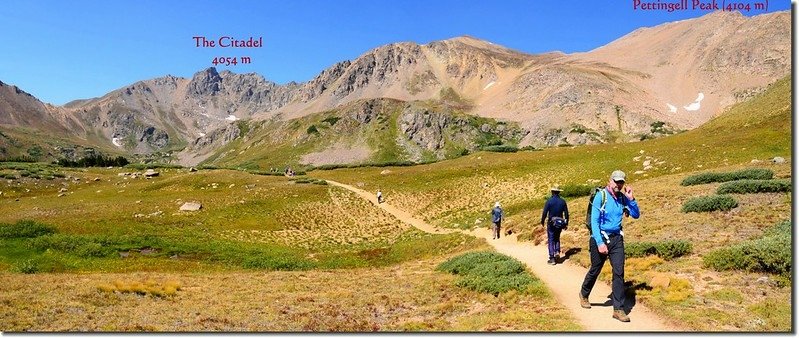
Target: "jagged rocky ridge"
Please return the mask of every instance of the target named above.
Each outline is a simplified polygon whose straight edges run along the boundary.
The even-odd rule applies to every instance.
[[[780,34],[789,31],[790,13],[782,12],[747,18],[735,13],[713,13],[700,18],[641,29],[590,53],[530,55],[467,36],[422,45],[408,42],[391,44],[372,49],[356,59],[338,62],[306,83],[276,84],[257,74],[239,74],[207,68],[189,79],[169,76],[138,82],[99,98],[74,101],[62,107],[53,107],[7,88],[0,97],[0,124],[39,128],[90,140],[103,147],[126,153],[180,152],[187,163],[203,159],[197,155],[217,149],[247,133],[237,132],[236,120],[291,120],[334,109],[361,100],[385,98],[409,102],[437,101],[466,113],[516,124],[522,129],[519,145],[547,146],[636,140],[664,135],[675,130],[693,128],[720,113],[727,106],[750,96],[790,71],[790,34]],[[420,124],[447,127],[460,122],[445,112],[432,109],[423,114],[403,114],[396,127],[408,140],[426,149],[441,147],[440,132],[416,127]],[[703,93],[702,108],[688,110],[697,93]]]

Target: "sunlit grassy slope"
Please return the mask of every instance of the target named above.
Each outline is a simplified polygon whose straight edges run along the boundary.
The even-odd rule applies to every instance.
[[[35,161],[48,162],[66,157],[58,148],[76,149],[75,154],[78,158],[85,156],[83,149],[90,148],[108,155],[115,156],[122,153],[118,149],[114,149],[111,144],[95,135],[89,135],[88,139],[82,139],[75,137],[70,137],[53,133],[25,128],[0,126],[0,159],[7,159],[28,158]],[[101,146],[106,143],[108,146]]]
[[[245,268],[268,269],[308,269],[386,265],[448,252],[456,248],[470,245],[475,241],[462,235],[429,235],[402,223],[346,190],[326,185],[298,184],[284,177],[262,176],[227,170],[191,171],[184,169],[162,169],[159,177],[148,179],[120,175],[125,169],[99,169],[63,170],[52,180],[21,178],[0,181],[0,222],[11,223],[25,219],[52,225],[57,228],[57,234],[37,239],[0,239],[0,268],[16,271],[26,264],[39,265],[42,272],[83,270],[102,271],[237,269]],[[204,207],[198,212],[182,212],[178,209],[186,202],[199,202]]]
[[[580,331],[572,315],[553,299],[544,285],[538,281],[524,293],[512,292],[494,295],[472,291],[456,286],[456,276],[434,271],[442,257],[402,263],[389,267],[323,271],[230,272],[220,273],[167,273],[141,272],[118,274],[72,274],[0,275],[4,283],[0,299],[0,330],[10,331],[324,331]],[[174,296],[163,298],[126,293],[118,294],[99,291],[97,286],[118,281],[143,283],[149,280],[156,282],[175,281],[182,287]]]
[[[459,110],[437,102],[409,102],[387,99],[357,101],[335,109],[291,120],[274,119],[265,121],[240,121],[239,126],[243,135],[215,152],[202,164],[264,170],[273,167],[282,168],[286,166],[299,167],[310,165],[304,155],[323,152],[331,149],[360,154],[353,157],[345,156],[329,163],[347,164],[378,163],[410,161],[428,161],[459,157],[469,148],[507,143],[516,144],[520,140],[509,137],[504,138],[496,133],[480,131],[483,125],[493,126],[504,124],[510,129],[511,125],[491,119],[465,115]],[[399,130],[403,113],[408,107],[426,117],[432,114],[440,114],[456,118],[466,123],[451,123],[441,130],[442,146],[437,153],[411,141]],[[433,118],[423,127],[430,128],[442,122]],[[333,157],[332,153],[326,153],[323,157]]]
[[[541,207],[552,184],[587,184],[604,185],[610,172],[616,169],[625,170],[631,183],[648,178],[750,163],[753,159],[766,160],[779,156],[791,160],[791,78],[785,78],[772,85],[765,93],[751,100],[734,106],[727,112],[696,129],[665,138],[634,143],[594,145],[571,148],[558,148],[535,152],[523,152],[510,154],[481,152],[450,161],[412,167],[390,168],[390,173],[385,173],[385,168],[359,169],[342,169],[331,171],[313,171],[312,176],[337,180],[347,183],[360,183],[364,189],[373,190],[380,188],[391,202],[418,215],[435,224],[447,227],[471,226],[479,215],[486,214],[495,201],[501,201],[510,213]]]
[[[687,176],[702,172],[733,171],[748,168],[765,168],[773,171],[775,178],[792,179],[791,112],[791,78],[785,78],[772,85],[767,91],[751,100],[734,106],[723,114],[697,129],[660,139],[628,144],[610,144],[509,154],[479,153],[455,160],[414,167],[341,169],[330,171],[313,171],[309,175],[358,185],[367,190],[382,189],[387,201],[442,227],[470,228],[476,226],[488,226],[488,213],[494,201],[502,202],[509,217],[503,225],[538,243],[547,240],[539,225],[544,200],[553,184],[578,184],[605,185],[612,170],[621,169],[628,174],[628,185],[633,186],[643,215],[639,220],[625,219],[625,242],[680,240],[692,243],[693,250],[689,255],[667,261],[654,256],[627,259],[626,277],[637,300],[688,329],[705,330],[787,331],[791,329],[791,284],[778,275],[737,271],[718,272],[704,266],[702,258],[708,252],[758,237],[778,222],[791,218],[791,193],[776,193],[733,195],[740,205],[730,211],[705,213],[681,213],[681,205],[691,197],[715,194],[718,183],[684,187],[679,184]],[[576,252],[569,260],[587,267],[587,234],[584,224],[587,197],[568,198],[572,222],[569,230],[562,235],[563,249]],[[652,287],[655,277],[671,281],[667,287]],[[788,160],[782,164],[771,163],[771,159],[779,156]],[[600,278],[609,282],[609,271],[604,271]]]

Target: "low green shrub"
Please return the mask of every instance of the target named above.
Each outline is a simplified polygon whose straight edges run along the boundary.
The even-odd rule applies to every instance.
[[[590,185],[582,184],[576,185],[571,184],[567,185],[564,185],[562,188],[563,191],[559,195],[564,198],[576,197],[589,196],[591,191],[594,187]]]
[[[74,251],[77,256],[86,258],[93,257],[108,257],[113,255],[117,253],[115,249],[108,247],[96,242],[89,242],[84,244],[77,247]]]
[[[748,179],[763,180],[768,180],[773,178],[773,171],[767,169],[753,168],[732,172],[710,173],[704,173],[687,177],[681,183],[682,186],[686,186],[719,182],[723,182]]]
[[[666,260],[671,260],[671,259],[689,254],[692,252],[692,243],[682,240],[669,240],[667,241],[662,241],[654,243],[655,249],[655,254],[660,257]]]
[[[377,167],[386,167],[393,166],[397,167],[408,166],[412,166],[430,164],[437,161],[424,161],[420,162],[404,161],[388,161],[386,162],[369,163],[353,164],[334,164],[322,165],[313,167],[308,170],[331,170],[345,168],[354,168]],[[299,171],[297,174],[299,175]]]
[[[79,257],[85,258],[100,257],[109,257],[113,256],[119,251],[126,251],[132,248],[138,248],[148,246],[148,241],[141,237],[134,238],[125,236],[119,237],[90,236],[86,235],[55,234],[52,234],[28,240],[28,247],[32,249],[40,251],[53,250],[73,254]]]
[[[0,238],[33,238],[55,233],[56,231],[55,227],[30,220],[21,220],[13,224],[0,223]]]
[[[474,291],[488,293],[496,295],[512,290],[525,290],[533,281],[529,275],[525,274],[517,274],[515,275],[511,275],[499,277],[490,276],[470,275],[464,276],[456,282],[456,286],[463,287]]]
[[[160,163],[149,163],[145,164],[141,163],[137,163],[133,164],[128,164],[123,167],[130,168],[138,170],[155,169],[181,169],[184,167],[176,164]]]
[[[519,150],[518,147],[510,145],[489,145],[491,146],[486,146],[479,149],[481,150],[491,152],[496,152],[513,153],[517,152]]]
[[[484,292],[496,295],[512,290],[522,291],[535,281],[526,271],[523,263],[513,258],[495,252],[471,252],[453,258],[440,264],[436,270],[456,274],[461,276],[456,285],[480,292]]]
[[[525,146],[519,149],[521,151],[541,151],[544,149],[539,149],[534,147],[530,145],[526,146]]]
[[[241,264],[242,267],[249,269],[269,270],[276,271],[274,270],[292,271],[312,269],[314,267],[312,263],[303,259],[292,257],[288,257],[277,255],[273,256],[267,255],[262,256],[248,257]]]
[[[106,166],[124,167],[130,163],[128,159],[122,156],[118,156],[114,158],[109,157],[99,154],[93,154],[80,159],[76,161],[72,161],[64,158],[57,160],[57,164],[63,167],[108,167]]]
[[[741,194],[764,193],[768,193],[787,192],[791,191],[792,185],[790,180],[739,180],[721,184],[717,190],[717,194]]]
[[[625,257],[644,257],[650,255],[655,255],[655,248],[653,243],[647,242],[631,242],[629,243],[625,243]]]
[[[628,257],[642,257],[650,255],[655,255],[666,260],[670,260],[682,256],[686,255],[692,252],[692,243],[682,240],[665,240],[667,241],[651,242],[637,242],[625,243],[625,255]]]
[[[28,241],[28,246],[32,249],[42,251],[50,249],[65,252],[72,252],[77,251],[77,249],[91,242],[87,237],[64,234],[51,234],[34,238]]]
[[[263,171],[251,170],[246,171],[251,174],[267,176],[285,176],[285,173],[281,171],[275,172]]]
[[[13,267],[13,270],[20,273],[29,274],[41,273],[62,272],[66,270],[65,264],[58,258],[46,255],[28,259],[17,262]]]
[[[689,199],[682,205],[682,212],[687,213],[692,212],[728,211],[738,206],[738,202],[732,197],[728,195],[713,195],[711,196],[702,196]]]
[[[340,120],[340,118],[335,116],[331,116],[322,120],[322,122],[326,122],[331,126],[336,125],[334,124]]]
[[[0,159],[0,162],[6,162],[25,163],[34,163],[38,161],[35,158],[30,156],[22,155],[23,156],[18,156]]]
[[[40,268],[35,259],[29,259],[21,262],[16,265],[16,270],[19,272],[26,274],[32,274],[36,273],[40,271]]]
[[[787,221],[779,224],[764,233],[763,237],[757,239],[745,241],[736,245],[722,248],[712,251],[703,257],[704,266],[720,271],[731,270],[741,270],[755,272],[766,272],[776,274],[789,278],[791,274],[792,265],[791,240],[791,223]]]
[[[780,236],[790,236],[792,229],[792,225],[791,221],[787,220],[781,222],[770,228],[764,231],[763,237]]]

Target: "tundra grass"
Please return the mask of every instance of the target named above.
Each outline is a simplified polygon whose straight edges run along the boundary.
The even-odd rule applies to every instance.
[[[569,312],[556,302],[545,288],[538,287],[525,292],[512,291],[495,296],[457,287],[457,277],[434,269],[445,257],[406,262],[392,267],[354,269],[350,270],[198,273],[141,272],[120,274],[51,274],[31,275],[0,273],[4,292],[0,293],[0,330],[7,332],[35,331],[348,331],[576,331],[581,329]],[[147,289],[151,285],[163,288],[159,294],[151,294]],[[136,293],[137,285],[141,285],[142,292]]]
[[[636,298],[658,313],[695,330],[746,331],[783,331],[791,329],[791,286],[775,274],[738,271],[716,271],[703,267],[703,256],[716,249],[734,245],[744,240],[757,237],[778,222],[791,218],[791,192],[736,195],[739,205],[731,210],[687,214],[680,211],[682,204],[693,196],[714,195],[720,183],[681,187],[681,182],[689,176],[710,172],[728,172],[753,169],[770,169],[778,179],[791,178],[791,85],[789,77],[774,84],[763,94],[738,105],[699,128],[662,138],[635,143],[598,145],[509,154],[479,152],[454,160],[412,167],[342,169],[310,172],[310,176],[352,184],[369,191],[380,185],[387,201],[437,226],[459,228],[488,227],[488,212],[496,201],[500,201],[506,212],[505,228],[513,228],[519,237],[541,243],[547,240],[539,225],[541,210],[552,185],[606,185],[610,171],[620,169],[626,171],[628,185],[633,187],[642,212],[640,220],[625,219],[625,240],[636,242],[684,241],[691,244],[691,253],[667,261],[655,256],[628,259],[627,279]],[[562,234],[562,247],[575,253],[568,259],[584,266],[588,266],[587,233],[583,225],[588,197],[578,196],[568,199],[571,216],[570,228]],[[718,290],[740,289],[742,302],[730,301],[718,296]],[[662,273],[670,282],[666,288],[653,288],[651,282]],[[768,160],[777,156],[787,158],[786,164],[772,164]],[[608,282],[611,276],[606,270],[600,278]],[[645,161],[653,167],[645,170]]]
[[[512,208],[541,208],[552,184],[570,185],[574,184],[605,185],[610,172],[617,169],[625,170],[629,182],[672,174],[686,173],[749,164],[754,159],[764,161],[776,156],[791,159],[790,78],[785,78],[772,85],[766,92],[749,101],[734,106],[731,110],[696,129],[667,137],[635,143],[594,145],[571,148],[555,148],[537,152],[523,152],[511,154],[479,152],[457,159],[420,166],[390,168],[391,174],[380,174],[385,168],[361,168],[311,172],[312,176],[360,185],[365,190],[375,190],[379,186],[392,203],[439,226],[450,227],[467,222],[460,215],[475,215],[488,212],[496,200]],[[644,170],[647,160],[653,168]],[[480,223],[473,217],[471,224]]]
[[[29,239],[4,238],[0,252],[0,264],[8,271],[58,272],[67,271],[177,271],[246,269],[289,270],[383,266],[442,254],[474,245],[476,239],[463,235],[430,235],[412,228],[346,190],[326,185],[298,184],[284,177],[263,176],[228,170],[212,170],[193,172],[183,169],[162,169],[158,177],[147,179],[124,175],[127,169],[92,169],[65,169],[65,177],[52,180],[23,179],[0,182],[0,211],[2,224],[30,220],[54,227],[57,233]],[[184,202],[201,202],[202,210],[194,212],[178,211]]]

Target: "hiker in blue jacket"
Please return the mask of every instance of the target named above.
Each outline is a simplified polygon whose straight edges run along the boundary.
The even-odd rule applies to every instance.
[[[504,213],[500,206],[500,202],[498,200],[491,212],[492,218],[492,223],[493,239],[497,239],[500,238],[501,227],[501,223],[504,217]]]
[[[551,187],[551,192],[552,196],[546,201],[541,218],[541,225],[545,227],[547,232],[549,257],[548,264],[555,265],[560,257],[560,237],[561,231],[565,229],[568,225],[569,213],[567,204],[565,200],[559,196],[561,190],[559,186]]]
[[[640,211],[633,195],[633,189],[629,186],[625,186],[625,173],[617,169],[612,173],[606,188],[596,194],[592,202],[591,219],[591,236],[589,240],[589,250],[591,265],[585,277],[580,293],[580,300],[582,308],[590,308],[589,295],[605,262],[609,258],[612,269],[612,301],[614,310],[612,317],[623,322],[629,322],[630,320],[623,308],[625,301],[624,274],[625,253],[622,226],[622,219],[625,214],[637,219],[640,215]]]

